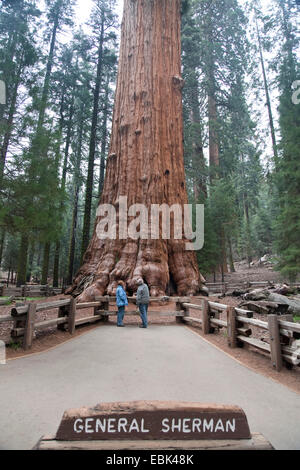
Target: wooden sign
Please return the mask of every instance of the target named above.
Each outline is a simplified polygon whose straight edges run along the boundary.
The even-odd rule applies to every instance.
[[[65,412],[55,437],[56,441],[103,440],[190,440],[227,440],[250,439],[251,437],[247,419],[242,409],[236,406],[204,405],[198,403],[180,402],[140,401],[121,403],[106,403],[100,404],[93,408],[72,409]]]

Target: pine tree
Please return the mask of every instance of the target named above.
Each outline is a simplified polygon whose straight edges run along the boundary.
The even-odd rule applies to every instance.
[[[204,118],[204,107],[205,99],[204,90],[200,88],[200,77],[201,73],[200,68],[200,53],[201,36],[200,31],[196,26],[193,16],[193,11],[190,7],[182,18],[182,53],[183,77],[185,84],[183,91],[184,142],[185,165],[187,185],[191,179],[191,184],[193,188],[193,198],[196,203],[207,196],[207,181],[208,171],[205,160],[204,153],[204,128],[203,124]]]
[[[6,108],[2,107],[2,114],[1,119],[3,123],[0,128],[0,189],[2,186],[6,161],[9,147],[13,134],[14,119],[16,114],[21,85],[26,85],[26,73],[36,62],[38,57],[35,36],[37,29],[34,23],[40,15],[40,11],[35,6],[36,2],[32,0],[22,0],[18,2],[7,1],[3,2],[0,20],[0,78],[6,85]]]
[[[300,156],[299,148],[300,136],[300,105],[293,103],[292,98],[293,91],[292,86],[299,76],[300,67],[296,57],[296,52],[299,42],[295,27],[297,8],[290,0],[282,0],[277,2],[280,15],[280,21],[282,33],[284,39],[281,54],[281,64],[279,76],[280,101],[279,108],[279,123],[281,132],[279,167],[277,179],[279,199],[279,214],[276,221],[276,247],[279,260],[278,268],[284,277],[294,281],[300,272]]]
[[[105,47],[107,42],[115,39],[114,29],[116,25],[116,15],[113,13],[112,6],[116,3],[109,0],[95,0],[95,4],[91,19],[91,25],[93,29],[95,39],[97,46],[96,57],[97,55],[97,70],[95,79],[94,98],[90,138],[88,164],[88,172],[87,176],[85,200],[84,218],[82,240],[81,257],[83,257],[88,245],[90,238],[90,230],[93,192],[94,184],[94,172],[95,154],[97,142],[97,132],[99,109],[99,101],[103,76],[103,71],[105,60]]]

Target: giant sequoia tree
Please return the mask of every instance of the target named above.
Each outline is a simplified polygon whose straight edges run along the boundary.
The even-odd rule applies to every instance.
[[[128,196],[128,207],[139,202],[149,208],[151,204],[187,204],[183,157],[182,90],[180,43],[180,22],[181,0],[125,0],[118,74],[112,129],[112,134],[105,181],[100,203],[112,204],[118,212],[120,196]],[[179,295],[197,293],[205,279],[199,274],[195,251],[186,251],[185,239],[141,239],[118,239],[99,239],[95,230],[100,217],[96,219],[94,234],[85,254],[83,264],[78,273],[71,291],[76,295],[80,293],[79,301],[92,300],[97,295],[113,293],[119,278],[125,280],[129,291],[134,291],[138,277],[143,276],[148,283],[153,296],[165,293],[171,283]]]

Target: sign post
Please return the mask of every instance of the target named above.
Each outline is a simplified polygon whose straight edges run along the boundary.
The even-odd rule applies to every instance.
[[[185,402],[141,401],[129,402],[103,403],[91,408],[70,409],[65,412],[55,436],[43,436],[37,445],[35,449],[96,449],[100,450],[123,449],[200,449],[273,449],[261,434],[251,434],[246,416],[243,410],[236,406],[204,404]]]

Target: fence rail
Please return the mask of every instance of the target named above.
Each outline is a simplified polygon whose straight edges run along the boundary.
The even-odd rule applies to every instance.
[[[23,338],[22,345],[25,350],[31,349],[35,330],[56,326],[60,330],[67,330],[70,334],[74,334],[75,328],[82,325],[93,323],[99,321],[107,321],[110,316],[117,316],[117,311],[110,310],[109,303],[115,303],[115,297],[103,296],[97,297],[95,302],[76,303],[75,299],[71,298],[57,300],[49,302],[35,303],[31,303],[16,306],[11,309],[10,315],[0,316],[0,324],[6,322],[13,322],[13,326],[11,332],[11,339],[19,338]],[[58,309],[58,314],[57,318],[41,321],[37,320],[36,313],[51,309]],[[178,322],[185,312],[183,308],[182,310],[163,312],[159,312],[159,316],[174,316]],[[81,318],[76,318],[77,311],[89,308],[94,308],[94,315]],[[162,297],[149,299],[151,303],[164,303],[170,301],[169,297],[166,296]],[[172,297],[172,301],[179,301],[186,302],[191,299],[188,297]],[[139,316],[138,310],[131,310],[126,312],[126,315],[132,316],[136,315]],[[136,297],[128,297],[129,303],[136,303]],[[157,312],[149,310],[150,315]]]
[[[274,314],[268,315],[268,321],[266,322],[253,318],[253,312],[213,302],[203,299],[201,305],[182,302],[177,302],[177,309],[183,308],[184,312],[182,322],[195,323],[200,325],[205,335],[214,333],[215,328],[226,328],[228,345],[232,348],[241,347],[245,344],[249,345],[270,355],[273,367],[278,371],[282,370],[283,360],[288,367],[300,364],[300,344],[298,345],[297,341],[300,337],[300,324],[289,320],[293,318],[289,315],[279,317]],[[248,326],[253,326],[269,332],[268,342],[263,341],[252,336],[252,330]],[[201,311],[201,319],[190,316],[190,310],[194,310]],[[218,318],[220,312],[226,312],[226,321]]]
[[[149,310],[149,314],[158,313],[160,317],[167,316],[175,317],[177,323],[183,323],[196,324],[201,327],[205,335],[214,333],[218,329],[226,328],[228,345],[232,348],[248,345],[269,354],[274,368],[280,372],[283,362],[289,367],[300,364],[300,344],[296,343],[300,336],[300,323],[292,322],[292,315],[268,315],[268,322],[253,318],[253,312],[239,308],[231,307],[220,303],[209,301],[205,298],[201,298],[201,305],[191,303],[189,297],[168,297],[150,298],[150,303],[166,303],[170,301],[175,302],[176,310],[160,312]],[[76,327],[100,321],[106,322],[110,316],[116,316],[117,312],[110,309],[110,303],[115,301],[115,297],[104,296],[96,298],[94,302],[76,303],[75,299],[71,298],[56,300],[51,302],[33,303],[12,307],[10,315],[0,316],[0,324],[4,322],[13,322],[11,333],[11,339],[23,338],[22,345],[25,350],[31,348],[35,330],[56,326],[58,330],[68,331],[73,336]],[[37,317],[37,313],[51,309],[58,309],[58,314],[57,318],[41,321]],[[254,337],[252,333],[252,326],[268,332],[268,341],[263,341]],[[94,314],[81,318],[75,318],[78,310],[93,308]],[[128,310],[125,314],[129,316],[139,315],[138,310]],[[190,315],[191,310],[200,312],[200,318]],[[128,297],[129,303],[136,303],[136,297]],[[226,319],[220,317],[221,313],[226,314]]]
[[[48,285],[24,285],[19,287],[13,286],[9,286],[2,284],[0,287],[0,297],[35,297],[44,296],[57,295],[62,293],[62,288],[55,288]]]
[[[206,286],[210,292],[219,293],[225,293],[237,289],[241,290],[244,289],[264,287],[268,287],[274,284],[273,282],[269,281],[247,281],[241,282],[235,281],[226,282],[221,281],[219,282],[210,282],[206,283]],[[300,283],[294,283],[289,286],[300,289]]]

